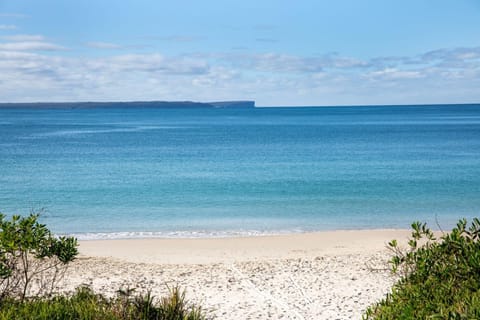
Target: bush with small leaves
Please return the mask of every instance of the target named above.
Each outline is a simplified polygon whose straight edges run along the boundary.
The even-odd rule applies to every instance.
[[[55,237],[46,226],[38,221],[38,214],[31,214],[25,217],[14,215],[9,221],[4,214],[0,214],[0,301],[8,297],[24,299],[29,295],[50,295],[54,290],[55,286],[64,274],[67,264],[75,259],[78,253],[77,240],[72,237]],[[34,282],[35,288],[31,289]]]
[[[475,218],[468,228],[466,219],[460,220],[452,231],[443,235],[437,240],[432,231],[423,223],[416,222],[412,224],[412,236],[409,242],[407,251],[399,248],[397,241],[393,240],[388,244],[394,253],[391,263],[393,272],[400,273],[401,277],[392,290],[383,300],[367,309],[363,319],[480,319],[480,220]]]

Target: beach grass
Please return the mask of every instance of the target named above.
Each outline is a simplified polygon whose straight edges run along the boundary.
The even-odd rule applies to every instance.
[[[169,295],[157,301],[151,294],[139,295],[134,295],[130,292],[123,291],[114,298],[107,298],[100,294],[96,294],[89,287],[79,287],[72,296],[60,295],[51,298],[37,297],[21,300],[10,298],[5,299],[0,302],[0,320],[20,319],[25,320],[79,319],[84,320],[90,319],[101,320],[206,320],[201,308],[191,304],[185,299],[185,292],[177,287],[172,288]]]

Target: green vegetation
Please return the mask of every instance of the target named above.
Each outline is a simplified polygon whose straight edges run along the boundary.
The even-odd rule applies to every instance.
[[[206,319],[201,309],[187,304],[185,297],[185,293],[180,291],[177,287],[172,289],[169,296],[162,298],[158,304],[154,304],[154,299],[150,294],[135,296],[130,295],[132,290],[120,291],[117,297],[113,299],[108,299],[101,295],[93,293],[91,289],[85,287],[77,289],[76,293],[70,297],[60,296],[49,298],[38,298],[26,300],[7,299],[0,302],[0,320],[56,320],[70,319],[89,320],[202,320]]]
[[[95,293],[90,289],[85,287],[78,288],[75,294],[70,296],[60,295],[54,295],[55,286],[65,273],[67,265],[75,259],[78,254],[77,241],[74,237],[55,237],[46,226],[38,222],[38,214],[31,214],[27,217],[13,216],[11,220],[7,220],[4,214],[0,214],[0,320],[14,319],[31,320],[61,320],[65,319],[94,320],[200,320],[206,319],[202,309],[186,302],[185,292],[176,287],[170,290],[170,294],[166,297],[162,298],[156,304],[154,297],[149,293],[142,295],[132,296],[133,289],[119,290],[116,298],[110,299]]]
[[[68,263],[74,260],[78,253],[76,239],[71,237],[55,238],[45,225],[38,223],[38,214],[31,214],[27,217],[13,216],[11,220],[5,219],[5,215],[0,214],[0,301],[6,298],[19,298],[23,300],[29,295],[48,295],[52,293],[58,281],[62,278]],[[34,280],[38,284],[32,293],[31,285]]]
[[[459,221],[456,227],[450,232],[443,235],[437,240],[431,230],[424,224],[416,222],[412,225],[412,236],[408,243],[409,248],[405,250],[400,249],[396,241],[392,241],[388,244],[395,254],[391,261],[392,271],[401,275],[401,279],[396,283],[387,297],[367,310],[364,319],[480,319],[480,221],[475,218],[469,228],[465,219]]]

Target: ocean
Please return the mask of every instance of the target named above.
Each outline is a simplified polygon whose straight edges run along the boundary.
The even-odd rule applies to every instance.
[[[435,229],[452,227],[459,218],[480,216],[480,105],[433,105],[429,106],[375,106],[353,107],[218,109],[139,109],[132,108],[78,109],[0,109],[0,211],[8,215],[23,214],[42,209],[41,221],[57,234],[69,234],[84,239],[153,237],[213,237],[273,234],[343,229],[409,228],[414,220],[426,221]]]

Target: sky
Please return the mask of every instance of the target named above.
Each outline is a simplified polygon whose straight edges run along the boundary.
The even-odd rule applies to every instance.
[[[480,0],[329,0],[175,0],[92,0],[76,1],[54,0],[0,0],[0,102],[125,101],[171,100],[184,101],[255,100],[258,106],[388,105],[394,104],[480,103]]]

